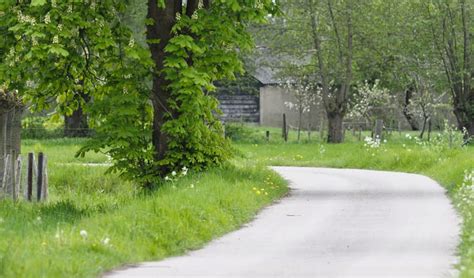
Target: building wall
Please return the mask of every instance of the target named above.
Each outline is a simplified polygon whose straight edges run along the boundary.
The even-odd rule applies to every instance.
[[[286,113],[287,123],[292,128],[296,128],[298,125],[298,113],[296,109],[290,110],[284,102],[289,102],[296,103],[295,98],[288,90],[275,85],[267,85],[260,88],[260,125],[272,127],[281,127],[283,123],[283,113]],[[310,123],[312,129],[319,129],[321,121],[321,115],[324,115],[323,111],[321,107],[313,106],[315,107],[311,107],[310,112],[303,115],[302,124],[303,129],[307,129]]]
[[[259,99],[258,95],[244,94],[222,94],[217,96],[219,103],[219,108],[224,113],[220,117],[221,120],[225,122],[243,122],[258,123],[260,118],[259,113]]]

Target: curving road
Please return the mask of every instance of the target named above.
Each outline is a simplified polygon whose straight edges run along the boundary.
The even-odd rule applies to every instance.
[[[144,264],[109,274],[110,277],[393,277],[455,277],[453,265],[458,261],[455,255],[460,221],[441,187],[431,179],[418,175],[388,172],[315,168],[276,167],[273,169],[290,181],[292,190],[290,196],[262,211],[255,220],[245,227],[210,243],[207,247],[184,256]]]

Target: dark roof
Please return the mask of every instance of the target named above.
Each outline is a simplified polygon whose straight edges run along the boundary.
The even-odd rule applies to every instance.
[[[250,62],[250,63],[254,64],[250,67],[254,68],[248,72],[264,85],[273,85],[280,84],[287,81],[282,78],[280,71],[285,68],[285,65],[294,64],[292,65],[303,66],[309,65],[312,57],[308,55],[302,58],[296,57],[289,54],[274,54],[268,49],[264,47],[259,47],[254,53]]]

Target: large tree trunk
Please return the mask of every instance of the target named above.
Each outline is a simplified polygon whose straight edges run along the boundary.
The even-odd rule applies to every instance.
[[[87,114],[84,111],[81,100],[82,101],[87,104],[90,100],[90,96],[83,92],[78,92],[75,96],[80,104],[78,108],[70,115],[66,115],[64,119],[65,121],[64,132],[64,136],[69,137],[86,137],[90,135],[90,133]]]
[[[0,90],[1,95],[0,96],[0,184],[3,185],[4,180],[5,164],[7,155],[13,155],[10,159],[15,162],[21,151],[21,121],[23,109],[23,105],[21,100],[16,92],[5,92]],[[5,185],[4,192],[9,193],[14,193],[14,180],[11,176],[10,179],[6,181]],[[10,170],[15,168],[13,163]]]
[[[79,107],[78,109],[73,112],[70,116],[66,115],[65,118],[64,136],[69,137],[86,137],[90,135],[89,132],[89,128],[87,115],[84,113],[82,107]]]
[[[465,138],[466,140],[472,137],[474,137],[474,111],[470,114],[469,111],[465,111],[468,109],[464,109],[464,105],[468,107],[468,104],[460,105],[456,105],[455,103],[454,108],[454,113],[456,117],[458,124],[458,128],[462,131],[466,131]],[[474,100],[472,105],[474,109]]]
[[[342,143],[344,138],[343,137],[343,121],[344,115],[341,113],[333,112],[329,112],[327,113],[328,123],[328,135],[327,139],[328,143]]]
[[[171,94],[167,88],[168,82],[162,72],[164,65],[165,53],[164,49],[173,35],[171,31],[176,21],[176,13],[181,12],[182,5],[181,1],[165,0],[165,7],[159,7],[157,0],[148,0],[148,17],[154,21],[153,24],[147,24],[147,37],[152,56],[155,63],[155,74],[153,78],[153,86],[151,95],[151,99],[153,104],[154,115],[153,120],[152,143],[155,150],[154,157],[155,161],[160,161],[165,157],[168,147],[168,135],[161,129],[168,118],[165,118],[172,113],[168,103]],[[160,169],[159,172],[164,175],[170,169]]]
[[[405,91],[405,99],[403,105],[403,114],[405,117],[410,126],[413,131],[417,131],[419,130],[419,126],[417,121],[413,114],[410,112],[409,107],[411,100],[413,96],[413,90],[410,88]]]

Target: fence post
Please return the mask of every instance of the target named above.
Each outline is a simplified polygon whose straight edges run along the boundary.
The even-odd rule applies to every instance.
[[[11,152],[10,160],[11,160],[9,165],[10,167],[9,183],[7,186],[8,190],[8,194],[11,194],[11,198],[14,200],[16,200],[15,196],[16,196],[15,186],[16,176],[16,152],[14,151]]]
[[[27,185],[26,196],[28,201],[31,201],[32,199],[33,190],[33,186],[34,158],[34,153],[28,153],[27,175]]]
[[[23,165],[23,160],[21,156],[18,156],[17,161],[17,167],[16,188],[17,196],[15,197],[19,198],[21,190],[22,173]]]
[[[41,151],[38,155],[37,175],[37,201],[41,201],[42,190],[43,182],[43,173],[44,167],[43,169],[44,161],[44,155]]]
[[[2,187],[5,193],[7,193],[8,180],[9,176],[9,168],[10,158],[10,154],[7,154],[5,158],[4,168],[2,184]]]
[[[48,180],[47,163],[47,157],[48,156],[44,155],[43,166],[43,178],[42,195],[42,200],[45,201],[47,200],[49,192],[48,191]]]
[[[266,141],[269,142],[270,138],[270,131],[267,130],[266,133]]]
[[[284,112],[283,114],[283,118],[282,135],[283,139],[284,137],[285,142],[289,141],[288,140],[288,131],[286,118],[286,114]]]

